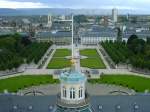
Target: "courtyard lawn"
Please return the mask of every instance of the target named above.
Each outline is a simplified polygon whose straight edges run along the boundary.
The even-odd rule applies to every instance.
[[[71,63],[69,59],[61,58],[52,58],[52,59],[48,65],[48,67],[46,68],[51,69],[62,69],[68,67],[72,66],[71,65]]]
[[[64,57],[72,55],[71,54],[71,50],[67,49],[57,49],[53,57]]]
[[[92,83],[102,83],[109,84],[113,84],[125,87],[129,87],[127,88],[133,89],[137,92],[144,92],[146,90],[150,90],[150,78],[145,78],[140,76],[128,75],[121,75],[117,74],[119,75],[115,74],[117,75],[103,75],[99,78],[101,79],[90,79],[89,82]]]
[[[99,57],[99,54],[98,54],[96,49],[83,49],[85,50],[80,50],[80,55],[81,55],[89,57]]]
[[[9,92],[17,92],[18,90],[26,88],[32,86],[37,86],[43,84],[50,84],[59,83],[59,81],[52,78],[52,76],[46,75],[37,75],[39,76],[31,75],[26,75],[22,76],[19,76],[5,79],[1,79],[0,82],[0,90],[1,94],[6,88]]]
[[[85,56],[88,58],[82,59],[81,58],[80,63],[82,67],[85,67],[93,69],[105,69],[106,68],[102,60],[97,52],[97,50],[95,49],[84,49],[86,50],[81,50],[80,53],[80,55]]]
[[[81,59],[80,62],[81,66],[84,67],[90,68],[93,69],[105,69],[105,66],[100,58],[88,58],[84,59]]]
[[[67,49],[57,49],[53,56],[53,57],[49,63],[47,68],[50,69],[62,69],[68,67],[72,66],[71,65],[70,60],[66,58],[66,56],[70,56],[71,54],[71,50]]]

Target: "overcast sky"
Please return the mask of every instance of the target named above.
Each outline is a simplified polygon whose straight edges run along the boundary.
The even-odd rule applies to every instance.
[[[114,7],[121,9],[128,9],[144,11],[149,12],[150,10],[150,0],[0,0],[0,8],[71,8],[76,9],[83,8],[94,9],[98,8],[103,9],[112,9]]]

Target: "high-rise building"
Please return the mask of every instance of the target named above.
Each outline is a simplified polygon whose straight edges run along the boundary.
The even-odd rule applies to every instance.
[[[48,26],[51,27],[52,25],[52,17],[49,13],[48,18]]]
[[[118,20],[118,11],[115,7],[113,10],[112,8],[112,18],[114,23],[116,23]]]

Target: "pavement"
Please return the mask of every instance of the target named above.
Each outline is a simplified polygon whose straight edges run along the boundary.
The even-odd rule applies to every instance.
[[[124,87],[114,85],[100,84],[91,84],[87,83],[86,85],[87,91],[90,95],[125,95],[129,94],[127,95],[133,95],[137,93],[133,92],[135,91]],[[60,85],[58,84],[48,84],[48,85],[32,86],[34,87],[27,88],[23,90],[18,91],[17,94],[19,95],[23,95],[30,92],[37,91],[44,93],[44,95],[55,95],[59,93],[60,91],[59,92],[60,88]]]
[[[54,48],[53,49],[53,50],[49,57],[45,63],[42,69],[46,69],[48,65],[54,54],[56,50],[54,46],[50,49]]]
[[[98,47],[97,50],[97,51],[104,63],[106,67],[106,69],[110,69],[110,67],[108,63],[105,59],[101,52],[100,51]]]
[[[47,58],[48,54],[52,55],[50,54],[51,50],[55,47],[54,46],[55,45],[50,46],[44,55],[41,59],[38,64],[39,67],[40,65],[43,61],[46,57]],[[43,68],[45,67],[44,65]],[[50,57],[49,56],[49,58],[50,58]],[[47,60],[48,60],[49,59],[47,59]],[[46,63],[45,62],[45,64],[46,64]]]
[[[81,72],[80,61],[80,52],[78,47],[75,47],[75,50],[73,50],[74,52],[74,57],[76,62],[75,65],[75,69],[79,72]]]

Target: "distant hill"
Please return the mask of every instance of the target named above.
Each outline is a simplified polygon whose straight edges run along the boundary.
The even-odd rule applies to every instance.
[[[55,15],[68,15],[73,13],[74,14],[78,14],[93,15],[109,15],[111,14],[111,10],[105,9],[77,9],[61,8],[44,8],[30,9],[32,8],[26,9],[14,9],[4,8],[0,8],[0,15],[3,16],[11,16],[26,15],[46,15],[50,13],[50,14]],[[132,14],[136,14],[137,12],[138,11],[126,10],[119,10],[119,13],[122,14],[128,14],[128,13]]]
[[[22,13],[19,11],[20,10],[6,8],[0,8],[0,15],[14,15],[18,14],[18,15]]]

